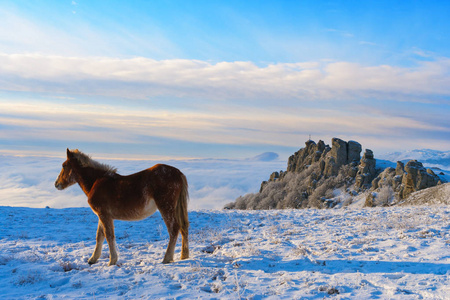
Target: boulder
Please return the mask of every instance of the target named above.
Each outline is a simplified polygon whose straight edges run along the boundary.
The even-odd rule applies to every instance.
[[[273,172],[270,176],[269,181],[274,181],[280,177],[280,176],[279,172]]]
[[[376,161],[374,158],[373,151],[369,149],[366,149],[364,154],[360,162],[356,176],[356,180],[355,185],[359,188],[369,187],[372,183],[373,180],[376,176]]]
[[[360,154],[362,150],[362,148],[361,144],[355,141],[349,141],[348,144],[348,150],[347,159],[348,163],[357,162],[359,162],[361,158]]]
[[[338,138],[333,138],[332,141],[332,147],[330,152],[330,156],[334,157],[336,165],[340,166],[344,165],[348,163],[348,143]]]
[[[372,181],[372,190],[378,190],[386,186],[394,186],[394,181],[395,183],[394,177],[396,176],[395,173],[395,169],[391,167],[388,167],[375,178]]]
[[[332,156],[330,150],[330,155],[326,157],[324,164],[323,174],[328,177],[330,176],[334,176],[338,174],[339,168],[338,163],[337,165],[335,156]]]
[[[294,153],[294,155],[290,156],[288,160],[287,172],[301,172],[307,168],[307,167],[316,162],[321,161],[330,150],[329,146],[325,145],[325,143],[321,140],[316,144],[313,140],[309,140],[305,142],[305,147]]]
[[[404,163],[400,161],[397,161],[396,171],[396,175],[403,175],[405,171],[404,170]]]
[[[406,199],[411,193],[440,184],[441,183],[439,177],[430,169],[424,168],[422,164],[416,160],[411,160],[405,165],[401,162],[397,162],[397,165],[395,169],[390,167],[381,172],[372,182],[372,190],[375,191],[387,186],[391,187],[399,199]]]
[[[360,144],[356,141],[352,141],[346,142],[338,138],[332,138],[332,148],[328,153],[325,160],[324,176],[334,176],[338,174],[341,167],[350,163],[358,163],[360,159],[360,153],[362,148]]]
[[[405,173],[402,179],[402,184],[404,187],[401,195],[403,199],[410,195],[411,193],[427,188],[438,185],[437,184],[441,182],[439,178],[431,169],[427,169],[423,167],[422,163],[415,160],[410,160],[405,166]]]
[[[375,194],[373,193],[369,193],[366,197],[366,199],[364,205],[366,207],[374,207],[375,205]]]

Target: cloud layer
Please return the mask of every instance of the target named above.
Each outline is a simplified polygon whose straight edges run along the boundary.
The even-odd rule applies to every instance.
[[[0,89],[15,91],[46,92],[88,95],[117,96],[132,98],[146,98],[159,96],[218,99],[298,99],[309,100],[338,98],[345,99],[357,99],[361,97],[384,98],[388,97],[403,100],[414,98],[426,101],[450,95],[450,58],[441,58],[431,61],[422,61],[409,68],[384,65],[374,66],[366,66],[354,63],[330,61],[268,64],[260,67],[251,62],[224,62],[212,63],[204,61],[176,59],[159,61],[141,57],[128,59],[118,59],[102,57],[68,57],[32,54],[0,54],[0,74],[3,79],[0,83]]]
[[[103,150],[87,148],[91,151],[104,154],[120,151],[119,145],[127,149],[120,156],[133,154],[132,148],[138,149],[140,156],[149,158],[150,155],[188,157],[226,157],[227,146],[242,147],[250,145],[260,145],[260,152],[268,149],[279,151],[281,147],[292,147],[285,155],[300,147],[311,133],[314,139],[322,139],[327,142],[334,136],[358,140],[366,147],[377,150],[382,147],[398,150],[412,148],[437,148],[450,146],[441,140],[440,136],[448,136],[450,132],[448,124],[436,122],[439,118],[429,121],[414,116],[396,115],[395,112],[360,111],[347,108],[301,108],[294,105],[285,109],[279,108],[251,108],[231,103],[222,107],[218,105],[205,109],[180,111],[161,109],[146,109],[119,107],[111,105],[70,103],[69,99],[64,103],[55,103],[42,101],[17,103],[14,101],[0,102],[0,125],[2,129],[0,137],[3,143],[18,144],[25,143],[32,152],[40,150],[35,145],[53,145],[61,151],[68,147],[82,147],[87,144],[103,144]],[[253,156],[258,152],[244,152],[236,157]]]
[[[8,149],[23,150],[38,145],[44,150],[64,149],[68,144],[78,147],[96,143],[100,148],[88,148],[89,151],[104,154],[114,148],[127,148],[126,153],[151,154],[168,157],[228,157],[226,148],[244,152],[233,157],[249,157],[265,151],[275,151],[287,155],[302,144],[311,133],[314,139],[328,140],[336,136],[347,140],[353,139],[376,151],[386,151],[423,148],[449,149],[450,126],[448,122],[450,91],[450,59],[444,58],[418,62],[415,67],[369,66],[346,62],[329,61],[257,65],[251,62],[222,62],[216,63],[194,60],[154,60],[142,57],[127,59],[100,57],[70,57],[30,54],[0,54],[0,89],[7,92],[0,98],[0,141]]]
[[[240,195],[257,191],[262,180],[266,179],[271,172],[285,167],[285,161],[272,161],[268,162],[244,160],[211,160],[155,161],[106,160],[92,157],[97,160],[118,167],[118,173],[125,175],[134,173],[158,163],[166,163],[180,169],[188,178],[190,197],[189,209],[220,209],[226,204],[234,200]],[[5,155],[0,155],[0,206],[50,207],[54,208],[75,207],[88,207],[86,197],[78,186],[74,186],[62,191],[55,190],[54,182],[60,171],[64,158],[40,157],[21,157]]]

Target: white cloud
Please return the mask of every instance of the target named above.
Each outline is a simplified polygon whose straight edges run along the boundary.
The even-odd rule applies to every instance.
[[[81,105],[76,102],[60,104],[41,102],[34,104],[23,102],[17,104],[13,101],[7,102],[0,101],[0,111],[8,116],[0,116],[0,125],[6,125],[0,133],[0,139],[12,141],[17,140],[51,140],[81,142],[93,142],[138,144],[142,142],[142,137],[159,137],[195,143],[209,143],[235,145],[247,145],[252,144],[296,147],[304,142],[298,138],[311,133],[327,133],[317,138],[326,139],[329,135],[344,136],[353,135],[358,140],[368,134],[380,136],[394,136],[404,139],[404,131],[430,131],[446,134],[450,134],[450,128],[441,125],[429,123],[409,117],[391,115],[378,112],[361,112],[357,114],[344,110],[317,108],[303,108],[300,115],[292,111],[292,107],[276,108],[277,103],[269,108],[256,108],[240,107],[232,103],[226,103],[192,111],[171,111],[159,109],[143,110],[96,104]]]
[[[367,147],[395,150],[398,143],[403,149],[434,146],[443,150],[447,147],[450,128],[444,121],[447,108],[439,103],[447,101],[450,95],[450,59],[444,58],[418,63],[416,67],[404,68],[385,65],[377,66],[364,66],[356,63],[329,61],[260,65],[249,62],[227,62],[213,63],[195,60],[154,60],[141,57],[126,59],[99,57],[68,57],[31,54],[0,54],[0,89],[15,91],[29,91],[49,100],[0,99],[0,125],[3,125],[0,138],[11,143],[33,143],[29,141],[58,141],[78,143],[112,143],[132,145],[149,145],[157,138],[200,145],[261,145],[275,147],[298,147],[310,133],[318,139],[328,140],[335,136],[369,142]],[[107,96],[108,100],[96,101],[96,97],[88,104],[79,102],[80,95],[92,95]],[[143,106],[130,105],[119,97],[140,98]],[[422,108],[409,111],[411,100],[428,104]],[[395,108],[382,107],[376,102],[395,103]],[[193,150],[184,157],[200,157]],[[170,104],[157,106],[169,99]],[[175,142],[166,146],[180,145]]]
[[[205,61],[176,59],[159,61],[142,57],[127,59],[122,59],[99,57],[68,57],[31,54],[0,54],[0,74],[3,78],[0,88],[6,90],[40,92],[55,92],[71,94],[114,96],[146,98],[157,96],[200,97],[211,99],[327,99],[338,97],[356,99],[360,97],[385,97],[394,93],[397,97],[420,96],[450,95],[450,79],[448,75],[450,68],[450,58],[440,58],[434,61],[420,62],[414,67],[406,68],[386,65],[370,66],[346,62],[303,62],[296,64],[271,64],[260,67],[251,62],[221,62],[213,64]]]

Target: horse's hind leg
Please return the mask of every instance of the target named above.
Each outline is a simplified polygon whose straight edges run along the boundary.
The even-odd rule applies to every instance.
[[[166,224],[169,233],[169,237],[170,237],[168,245],[163,261],[164,264],[169,263],[174,261],[174,253],[177,240],[180,228],[174,217],[171,217],[163,216],[163,218]]]
[[[104,229],[104,233],[109,247],[110,255],[109,266],[114,265],[115,265],[118,259],[114,231],[114,222],[112,218],[111,217],[99,216],[101,222]]]
[[[99,219],[97,232],[96,239],[96,244],[95,249],[91,257],[88,261],[89,264],[94,264],[97,262],[101,255],[102,250],[102,246],[105,238],[104,229],[101,221]]]
[[[182,260],[185,259],[189,258],[189,250],[188,233],[188,229],[183,230],[181,231],[182,237],[182,245],[181,258]]]

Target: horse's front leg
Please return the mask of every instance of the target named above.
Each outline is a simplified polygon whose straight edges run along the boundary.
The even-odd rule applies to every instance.
[[[114,222],[112,218],[108,216],[99,216],[100,220],[104,229],[104,234],[106,238],[109,247],[110,255],[109,266],[114,265],[115,265],[118,259],[118,254],[117,254],[115,238],[114,231]]]
[[[104,242],[105,237],[104,230],[103,226],[101,221],[99,219],[96,237],[96,244],[95,249],[91,257],[88,261],[89,264],[94,264],[97,262],[101,255],[102,250],[102,246]]]

